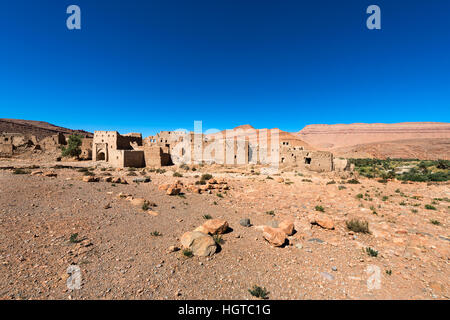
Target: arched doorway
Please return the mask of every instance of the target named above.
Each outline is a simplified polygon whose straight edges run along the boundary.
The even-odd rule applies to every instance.
[[[106,160],[105,153],[103,152],[99,152],[97,155],[97,161],[104,161]]]

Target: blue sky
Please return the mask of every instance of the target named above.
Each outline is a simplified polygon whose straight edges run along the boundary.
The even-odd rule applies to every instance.
[[[278,0],[145,0],[72,0],[10,1],[0,0],[0,118],[16,118],[45,121],[74,129],[136,131],[148,135],[160,130],[192,129],[194,120],[202,120],[204,129],[212,128],[225,129],[248,123],[259,128],[278,128],[288,131],[298,131],[308,124],[325,123],[432,121],[450,122],[450,0],[413,1],[399,0],[292,1]],[[69,31],[66,27],[66,8],[72,4],[80,5],[82,12],[82,31]],[[382,30],[366,29],[366,7],[374,3],[381,7]]]

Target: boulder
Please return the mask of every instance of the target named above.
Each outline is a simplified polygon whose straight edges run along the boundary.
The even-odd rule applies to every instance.
[[[99,180],[93,176],[83,176],[82,181],[87,182],[96,182]]]
[[[171,187],[170,186],[167,190],[166,194],[169,195],[179,195],[181,191],[181,189],[179,188]]]
[[[239,223],[240,223],[240,225],[245,227],[249,227],[251,226],[250,219],[246,218],[242,219],[241,219]]]
[[[158,190],[162,191],[166,191],[170,186],[169,184],[162,184],[164,185],[159,185],[158,188]]]
[[[332,230],[333,228],[334,230],[334,223],[332,219],[327,216],[323,215],[319,215],[321,216],[316,216],[312,219],[311,224],[315,224],[318,225],[323,228]]]
[[[190,231],[183,234],[180,240],[182,245],[186,249],[190,249],[195,256],[211,256],[216,252],[217,248],[216,243],[212,237],[204,233],[195,231]]]
[[[274,180],[279,183],[283,183],[284,181],[285,180],[281,177],[278,177]]]
[[[131,204],[138,207],[142,207],[147,201],[143,198],[135,198],[130,200]]]
[[[209,219],[201,226],[208,232],[206,233],[215,234],[222,234],[226,232],[229,226],[227,221],[222,219]]]
[[[292,221],[288,220],[285,220],[280,223],[279,222],[278,228],[280,229],[288,236],[292,235],[294,232],[294,224]]]
[[[286,234],[281,229],[277,228],[273,228],[269,226],[264,226],[263,229],[263,236],[271,245],[276,246],[276,247],[281,246],[285,243],[286,239]]]

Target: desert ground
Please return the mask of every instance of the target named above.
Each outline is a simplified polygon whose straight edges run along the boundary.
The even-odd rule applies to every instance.
[[[193,172],[191,168],[168,167],[163,170],[136,169],[115,169],[93,162],[59,162],[12,159],[0,160],[0,292],[2,299],[257,299],[248,292],[255,285],[266,289],[268,299],[449,299],[449,240],[450,185],[446,183],[401,182],[394,180],[384,183],[358,176],[291,171],[266,175],[262,167],[197,166]],[[218,241],[220,245],[216,253],[207,257],[185,255],[180,242],[182,235],[204,224],[209,218],[226,220],[229,227]],[[285,221],[293,223],[295,232],[287,237],[286,244],[277,248],[265,239],[262,225],[276,226]],[[200,194],[187,188],[207,172],[227,187],[220,190],[214,189]],[[80,289],[69,290],[66,283],[69,276],[67,269],[72,264],[81,268],[82,281]],[[367,221],[370,233],[350,231],[345,223],[353,219]],[[180,195],[169,195],[161,185],[183,184]],[[109,178],[121,177],[128,184],[105,182]],[[369,287],[368,282],[378,274],[379,287]],[[132,182],[137,178],[149,177],[149,182]],[[89,183],[87,177],[99,177],[100,181]],[[250,220],[250,226],[241,222],[246,218]],[[360,184],[347,183],[356,178]]]

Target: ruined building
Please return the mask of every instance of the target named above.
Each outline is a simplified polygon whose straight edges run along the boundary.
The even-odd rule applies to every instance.
[[[141,134],[134,133],[121,136],[117,131],[96,131],[92,143],[92,160],[97,161],[105,161],[116,167],[154,167],[197,163],[235,165],[258,164],[275,164],[281,166],[293,166],[318,172],[328,172],[334,170],[335,161],[332,153],[324,151],[306,150],[304,145],[296,141],[287,139],[271,144],[259,143],[255,141],[251,142],[245,137],[234,136],[223,138],[216,136],[209,136],[199,133],[176,131],[163,131],[153,136],[149,136],[143,140]],[[338,161],[339,170],[344,170],[346,165]]]
[[[92,157],[93,161],[104,161],[109,163],[115,167],[141,167],[145,166],[144,156],[144,152],[142,149],[142,135],[137,133],[130,133],[125,135],[121,135],[116,131],[95,131],[92,146]]]

